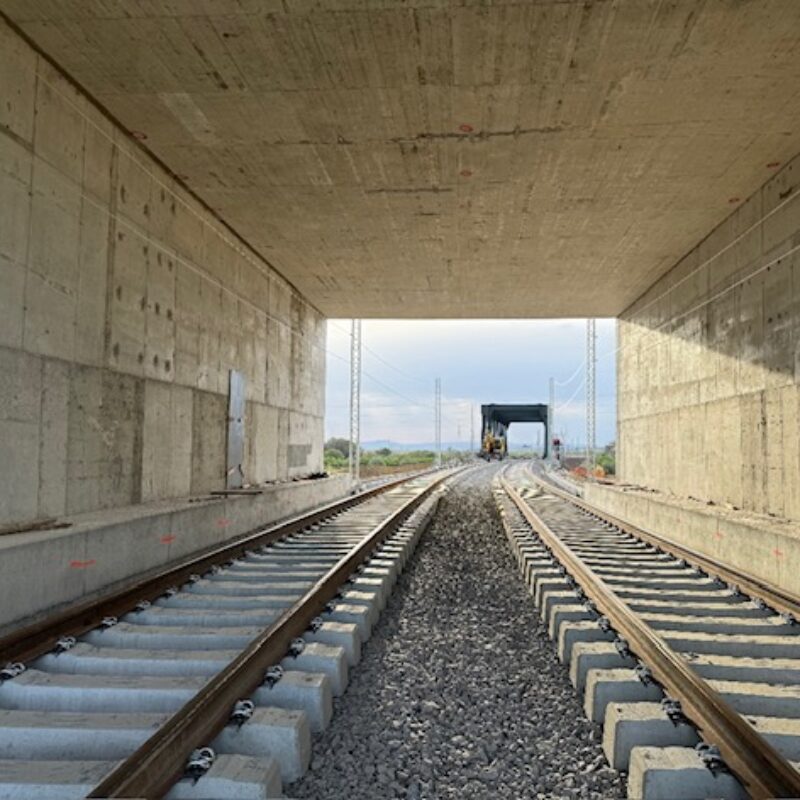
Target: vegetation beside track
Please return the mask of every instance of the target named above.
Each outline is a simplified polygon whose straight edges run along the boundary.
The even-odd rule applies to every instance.
[[[360,459],[360,473],[363,478],[414,471],[432,466],[436,456],[433,450],[394,451],[387,447],[374,450],[361,450]],[[330,473],[346,472],[348,468],[348,439],[332,438],[325,443],[324,458],[325,470]],[[450,461],[465,454],[448,449],[441,454],[444,462]]]

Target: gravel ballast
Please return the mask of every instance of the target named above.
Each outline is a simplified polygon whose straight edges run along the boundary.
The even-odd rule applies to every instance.
[[[607,766],[600,747],[599,728],[586,719],[578,698],[533,607],[513,559],[489,488],[494,467],[486,467],[453,487],[440,503],[439,511],[397,586],[353,674],[346,694],[337,700],[332,725],[314,741],[311,771],[287,791],[289,797],[346,800],[470,798],[625,798],[624,778]]]

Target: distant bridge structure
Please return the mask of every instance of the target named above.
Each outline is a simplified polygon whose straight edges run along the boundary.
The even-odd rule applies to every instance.
[[[494,436],[506,437],[509,426],[514,422],[531,423],[541,422],[545,429],[545,443],[543,456],[547,458],[549,454],[550,440],[548,425],[548,404],[483,404],[481,408],[482,418],[481,439],[482,441],[488,431]]]

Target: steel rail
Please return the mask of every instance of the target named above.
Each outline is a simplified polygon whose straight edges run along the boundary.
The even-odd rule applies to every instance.
[[[87,797],[94,798],[160,798],[182,777],[187,759],[194,749],[208,744],[229,723],[231,710],[237,701],[246,697],[264,682],[265,670],[283,658],[293,639],[301,636],[362,562],[445,480],[457,472],[450,471],[433,479],[431,483],[375,527],[269,627],[255,637],[239,655],[215,676],[188,702],[172,716],[128,758],[117,766]]]
[[[800,797],[800,773],[701,677],[648,625],[567,545],[557,536],[505,478],[501,478],[502,487],[534,530],[585,593],[609,620],[617,632],[627,640],[630,650],[638,656],[669,695],[681,702],[683,712],[697,727],[703,739],[717,746],[726,764],[755,799]]]
[[[746,594],[763,601],[778,612],[790,614],[800,620],[800,598],[750,573],[722,563],[715,559],[663,535],[647,531],[592,505],[585,500],[555,486],[544,478],[538,475],[529,467],[530,476],[538,485],[559,498],[570,502],[584,511],[632,536],[696,567],[707,573],[718,577],[730,585],[734,585]]]
[[[90,600],[78,602],[39,621],[13,631],[0,639],[0,665],[10,662],[28,662],[51,651],[62,636],[79,636],[98,627],[105,617],[117,617],[132,610],[140,601],[153,599],[164,593],[168,588],[186,583],[192,575],[205,573],[214,566],[242,556],[246,551],[281,539],[394,488],[424,473],[414,473],[325,505],[225,543],[204,549],[150,575],[142,577]]]

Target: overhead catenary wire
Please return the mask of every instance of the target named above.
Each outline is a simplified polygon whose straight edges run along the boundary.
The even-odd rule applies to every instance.
[[[436,409],[437,405],[436,401],[432,404],[423,403],[413,400],[403,393],[392,387],[368,372],[361,368],[361,374],[368,377],[371,381],[404,400],[411,406],[426,409]],[[379,361],[405,377],[423,383],[428,383],[421,378],[409,374],[384,359],[362,341],[360,349],[368,351]],[[472,402],[468,400],[463,400],[447,403],[441,397],[438,404],[440,419],[445,420],[456,427],[462,423],[449,415],[441,412],[442,407],[450,405],[464,406]],[[328,325],[350,339],[352,334],[341,326],[328,319]],[[347,362],[343,357],[326,348],[326,352],[338,359]]]
[[[570,384],[581,372],[584,368],[586,364],[586,359],[585,357],[578,366],[570,377],[565,381],[560,381],[554,378],[554,384],[557,386],[566,386]]]
[[[361,372],[362,376],[366,377],[384,389],[401,398],[409,405],[431,410],[434,404],[426,404],[420,403],[410,398],[377,378],[362,368]],[[349,359],[338,354],[329,349],[325,349],[327,354],[345,363],[350,364]]]
[[[567,407],[575,398],[578,394],[584,387],[586,383],[585,377],[576,388],[573,392],[571,396],[565,401],[556,403],[555,410],[560,410]]]
[[[377,378],[361,368],[361,376],[368,378],[374,383],[405,401],[406,406],[427,410],[434,410],[435,406],[433,403],[422,403],[411,398]],[[347,364],[350,363],[349,359],[340,355],[326,348],[326,353],[334,358]],[[457,425],[458,421],[449,415],[442,414],[442,419],[445,419],[452,424]],[[366,404],[362,401],[363,408],[374,407],[393,407],[391,406],[374,406]],[[468,401],[459,401],[460,405]]]
[[[548,413],[548,426],[554,435],[557,426],[555,420],[555,412],[567,409],[582,390],[586,387],[587,395],[587,402],[582,414],[587,426],[586,438],[587,446],[592,442],[596,433],[596,424],[594,420],[589,418],[591,404],[593,418],[611,416],[616,417],[616,408],[597,410],[596,401],[611,399],[616,400],[616,394],[610,395],[596,395],[595,385],[590,388],[587,379],[589,371],[584,369],[589,363],[590,349],[588,345],[591,337],[591,351],[594,351],[595,341],[598,337],[594,330],[593,320],[586,319],[587,326],[591,326],[592,333],[587,332],[587,342],[586,355],[581,363],[566,381],[558,381],[553,378],[550,379]],[[577,384],[569,397],[563,401],[556,401],[556,386],[567,386],[583,371],[582,380]],[[576,420],[580,413],[578,409],[574,409]],[[592,363],[597,364],[599,360],[595,355]],[[592,376],[592,384],[596,383],[596,374]]]
[[[418,376],[412,375],[386,360],[375,351],[367,345],[363,343],[362,348],[369,353],[378,361],[391,369],[400,375],[410,380],[414,380],[427,385],[430,381],[429,380]],[[348,332],[340,326],[335,323],[331,320],[328,320],[328,325],[347,336],[351,336]]]
[[[402,406],[387,404],[367,404],[371,408],[383,408],[401,410],[411,407],[419,409],[434,410],[434,405],[419,402],[412,399],[366,372],[361,371],[364,375],[383,388],[404,400],[406,405]],[[575,388],[568,399],[555,404],[555,410],[566,409],[584,388],[586,384],[585,374],[583,378]],[[461,407],[471,405],[471,401],[465,399],[447,403],[443,401],[442,406],[454,406]],[[603,417],[617,413],[612,409],[600,409],[596,413]],[[348,359],[328,349],[328,354],[345,363],[349,363]],[[452,425],[459,425],[458,421],[452,416],[443,414],[442,418],[447,420]],[[598,395],[596,399],[600,400],[615,399],[617,395],[611,394]],[[335,326],[343,333],[349,337],[348,333],[339,326]]]

